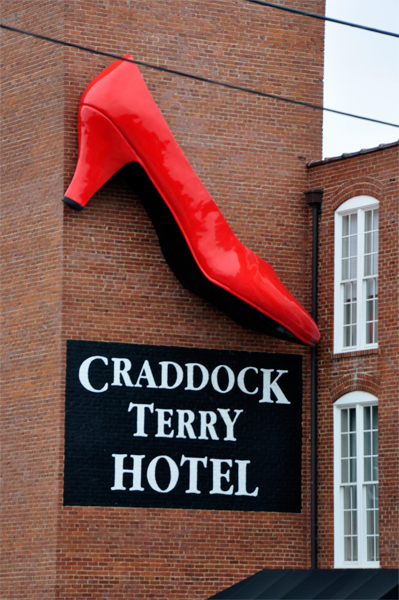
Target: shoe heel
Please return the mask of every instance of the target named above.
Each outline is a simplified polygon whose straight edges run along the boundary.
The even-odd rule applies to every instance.
[[[89,106],[84,105],[79,108],[78,126],[79,144],[79,151],[77,164],[72,181],[65,194],[63,201],[75,210],[82,210],[93,195],[121,168],[128,163],[134,161],[140,162],[136,154],[124,137],[110,119],[101,112]]]

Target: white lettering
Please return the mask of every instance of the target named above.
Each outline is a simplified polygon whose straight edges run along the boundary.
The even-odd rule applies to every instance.
[[[234,436],[234,427],[239,415],[244,411],[241,409],[235,409],[236,416],[232,422],[229,413],[231,409],[222,409],[218,408],[217,410],[220,414],[226,426],[226,436],[223,441],[236,441],[236,438]]]
[[[245,377],[246,373],[250,370],[252,370],[258,373],[258,369],[254,367],[250,366],[245,368],[240,371],[237,378],[237,382],[239,389],[245,393],[246,394],[252,395],[257,393],[259,388],[257,386],[254,391],[248,391],[245,384]]]
[[[247,466],[251,462],[248,460],[235,460],[238,466],[238,489],[235,495],[240,496],[251,496],[255,497],[258,496],[259,489],[257,486],[252,493],[248,493],[246,488],[247,486]]]
[[[230,482],[230,472],[229,468],[226,472],[221,472],[222,463],[226,463],[231,469],[232,465],[232,460],[228,459],[217,459],[211,458],[210,460],[213,464],[213,487],[209,494],[215,494],[232,495],[234,487],[232,484],[227,491],[221,488],[221,481],[223,477],[228,482]]]
[[[158,430],[155,436],[156,437],[172,438],[174,435],[174,430],[170,431],[169,433],[165,433],[165,426],[171,428],[171,417],[165,420],[165,412],[173,416],[173,409],[166,409],[158,408],[154,410],[156,410],[158,419]]]
[[[135,385],[135,387],[143,387],[140,383],[141,378],[142,379],[146,379],[148,383],[147,387],[150,388],[156,388],[158,387],[155,382],[151,368],[148,360],[145,360]]]
[[[133,387],[133,384],[128,373],[131,368],[131,361],[128,359],[113,358],[111,359],[114,363],[114,378],[112,386],[122,386],[120,379],[122,375],[126,387]]]
[[[235,377],[234,373],[231,368],[225,365],[218,365],[213,371],[211,377],[211,382],[213,387],[217,392],[221,393],[225,393],[229,392],[233,388],[235,381]],[[228,383],[226,389],[222,390],[219,385],[218,379],[219,371],[223,368],[225,369],[228,377]]]
[[[178,433],[176,438],[181,438],[185,439],[186,435],[184,434],[184,430],[186,430],[189,438],[192,439],[198,439],[193,429],[192,424],[195,419],[195,415],[193,411],[186,409],[188,410],[177,409],[176,411],[178,414]],[[187,417],[187,419],[184,418]]]
[[[160,389],[173,389],[179,386],[183,379],[183,371],[182,367],[178,364],[172,361],[163,361],[159,363],[161,366],[161,384]],[[174,384],[169,385],[168,380],[169,366],[173,366],[176,372],[176,378]]]
[[[174,489],[178,481],[179,477],[179,470],[175,462],[168,456],[158,456],[151,461],[148,467],[147,472],[147,479],[149,484],[153,490],[162,493],[168,493]],[[164,489],[160,488],[156,479],[156,468],[158,463],[160,459],[164,459],[168,464],[170,472],[170,478],[168,486]]]
[[[105,383],[101,389],[95,389],[91,384],[89,378],[89,368],[91,364],[94,360],[101,360],[106,365],[108,365],[108,358],[101,356],[92,356],[84,361],[81,365],[79,371],[79,380],[83,387],[89,391],[96,393],[100,393],[105,392],[108,388],[108,383]]]
[[[130,402],[128,409],[129,413],[133,408],[137,408],[137,417],[136,424],[137,422],[136,432],[132,436],[139,437],[148,437],[148,434],[145,433],[145,408],[149,409],[152,414],[154,411],[154,404],[135,404]]]
[[[133,462],[133,469],[124,469],[124,460],[127,456],[127,454],[112,454],[115,460],[114,485],[110,490],[126,490],[123,484],[123,477],[125,473],[130,473],[133,477],[132,487],[129,488],[130,491],[143,491],[144,489],[141,484],[142,460],[146,455],[131,455]]]
[[[222,484],[230,483],[231,471],[233,460],[227,459],[210,458],[209,460],[212,464],[212,488],[208,494],[231,495],[253,497],[258,497],[260,487],[256,487],[251,493],[247,489],[247,468],[252,462],[248,460],[234,460],[238,468],[238,488],[235,493],[233,483],[227,489],[223,489]],[[155,492],[164,494],[172,491],[178,483],[180,475],[179,468],[175,461],[170,456],[162,455],[154,458],[149,464],[147,470],[147,482]],[[131,476],[132,484],[128,491],[144,491],[142,480],[143,459],[146,459],[145,455],[130,455],[132,462],[132,468],[125,468],[125,460],[129,456],[125,454],[112,454],[114,461],[114,484],[111,491],[127,491],[124,482],[124,476]],[[180,460],[180,468],[189,463],[189,484],[185,494],[202,494],[198,487],[199,463],[206,469],[208,465],[208,457],[186,457],[183,453]],[[157,479],[157,471],[158,463],[162,460],[166,461],[169,471],[169,481],[165,488],[161,488]],[[222,469],[227,466],[226,470]]]
[[[286,370],[277,370],[278,375],[271,383],[271,375],[274,369],[262,369],[261,370],[263,374],[263,396],[261,400],[259,400],[260,403],[265,402],[272,403],[273,401],[271,398],[271,392],[272,390],[277,399],[276,403],[285,404],[291,404],[286,397],[281,389],[277,383],[278,379],[284,374],[289,372]]]
[[[200,494],[201,492],[199,491],[197,486],[198,482],[198,463],[201,462],[206,469],[208,457],[201,458],[193,457],[185,457],[183,454],[181,458],[180,466],[183,466],[188,460],[189,464],[189,489],[184,492],[189,493]]]
[[[197,363],[188,363],[185,365],[187,368],[187,385],[185,390],[194,391],[198,391],[204,388],[207,384],[209,380],[209,373],[205,366],[201,364]],[[194,387],[194,368],[197,367],[201,370],[202,380],[198,387]]]
[[[217,416],[215,412],[211,411],[199,411],[200,417],[200,436],[197,438],[206,440],[209,439],[206,432],[208,431],[210,436],[213,440],[218,440],[219,438],[216,433],[214,426],[217,420]]]

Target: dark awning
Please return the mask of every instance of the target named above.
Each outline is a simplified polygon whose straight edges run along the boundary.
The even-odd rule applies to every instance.
[[[398,585],[399,575],[399,569],[361,569],[273,570],[265,569],[235,585],[213,596],[208,600],[250,600],[261,599],[278,600],[283,599],[302,600],[321,599],[319,600],[346,599],[376,600],[381,599],[399,599]]]

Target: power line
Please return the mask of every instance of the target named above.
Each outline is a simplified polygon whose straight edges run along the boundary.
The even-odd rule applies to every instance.
[[[389,126],[399,128],[398,124],[383,121],[324,107],[322,106],[288,98],[235,85],[226,82],[222,82],[172,69],[137,60],[129,59],[116,54],[97,50],[69,42],[23,30],[2,24],[0,24],[0,28],[13,32],[25,35],[53,43],[73,48],[97,55],[109,57],[114,59],[121,60],[145,67],[210,84],[215,85],[258,96],[268,98],[318,110],[325,111],[349,117],[354,118]]]
[[[262,0],[245,0],[245,1],[281,10],[301,15],[335,23],[361,29],[372,32],[395,37],[399,39],[399,33],[392,32],[378,29],[354,23],[336,19],[329,17],[292,8],[281,5],[276,4]]]

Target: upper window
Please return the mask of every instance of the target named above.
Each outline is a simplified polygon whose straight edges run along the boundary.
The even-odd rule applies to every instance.
[[[378,339],[378,226],[379,204],[377,200],[368,196],[358,196],[347,201],[338,208],[335,214],[335,279],[334,352],[344,352],[377,347]]]
[[[378,480],[378,413],[377,398],[368,393],[358,391],[347,394],[339,399],[334,406],[334,486],[335,568],[361,568],[379,567],[379,527]]]

